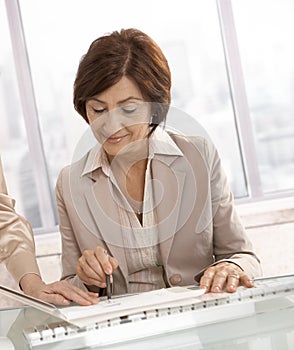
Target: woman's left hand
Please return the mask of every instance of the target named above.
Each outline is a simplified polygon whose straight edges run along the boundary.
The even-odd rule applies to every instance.
[[[235,292],[237,287],[240,285],[250,288],[254,286],[253,280],[239,267],[235,264],[230,262],[221,262],[221,263],[208,267],[204,273],[200,280],[200,288],[205,288],[207,292],[219,293],[224,290],[231,293]]]

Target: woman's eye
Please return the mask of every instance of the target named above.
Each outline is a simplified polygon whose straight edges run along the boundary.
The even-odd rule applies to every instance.
[[[137,107],[135,106],[126,106],[121,108],[124,113],[130,114],[136,111]]]
[[[103,108],[99,108],[97,109],[93,108],[93,111],[98,114],[100,114],[104,112],[106,110]]]

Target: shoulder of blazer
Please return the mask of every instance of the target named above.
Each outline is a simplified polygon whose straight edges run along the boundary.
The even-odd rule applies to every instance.
[[[67,165],[61,170],[60,175],[64,176],[67,174],[81,176],[81,174],[82,174],[88,159],[88,158],[91,151],[90,149],[83,157],[76,161],[72,163]]]
[[[7,194],[7,189],[4,175],[1,161],[1,157],[0,160],[0,193]]]
[[[69,183],[69,179],[72,178],[73,180],[81,177],[90,152],[92,150],[89,150],[82,158],[70,164],[69,164],[62,168],[57,179],[56,186],[56,190],[60,192],[64,186],[64,185]]]
[[[192,147],[196,147],[197,151],[203,155],[207,156],[207,152],[208,144],[212,142],[202,136],[189,136],[168,132],[169,135],[183,153],[184,155],[188,152],[190,152]]]
[[[177,145],[185,156],[188,158],[193,156],[194,152],[198,152],[201,156],[203,161],[205,162],[209,169],[213,169],[214,165],[220,161],[220,158],[218,152],[213,143],[208,137],[198,136],[189,136],[172,133],[168,132],[169,135],[172,139]]]

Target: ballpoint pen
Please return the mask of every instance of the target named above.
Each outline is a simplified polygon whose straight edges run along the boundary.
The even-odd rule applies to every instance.
[[[108,274],[106,274],[106,286],[107,300],[109,301],[111,299],[112,293],[111,288],[111,284],[110,275]]]
[[[112,286],[110,278],[112,276],[108,274],[106,274],[106,288],[107,300],[109,301],[111,299],[112,295]],[[109,260],[109,255],[107,251],[105,250],[104,249],[104,253]]]

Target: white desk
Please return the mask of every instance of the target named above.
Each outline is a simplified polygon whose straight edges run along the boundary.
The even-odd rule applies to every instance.
[[[294,292],[292,291],[281,295],[274,295],[254,301],[255,311],[252,315],[222,322],[218,321],[208,324],[172,332],[157,335],[105,346],[96,346],[91,348],[96,349],[122,350],[145,349],[151,350],[154,349],[175,349],[196,350],[200,349],[219,350],[275,350],[294,349]],[[12,340],[17,350],[30,349],[27,344],[23,335],[23,330],[38,325],[46,324],[51,324],[57,320],[40,311],[27,307],[8,309],[0,310],[0,335],[6,335]],[[66,347],[66,343],[46,344],[41,349],[64,350]],[[294,275],[280,280],[294,282]],[[172,315],[162,317],[161,322],[166,322],[168,317],[175,317]],[[220,306],[215,306],[215,308],[210,308],[209,312],[216,310]],[[201,312],[206,312],[206,310],[201,310]],[[195,309],[194,313],[199,312]],[[228,308],[233,305],[227,305]],[[82,346],[79,348],[87,348]],[[144,321],[139,321],[143,324]]]

